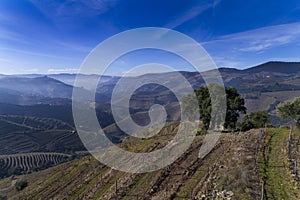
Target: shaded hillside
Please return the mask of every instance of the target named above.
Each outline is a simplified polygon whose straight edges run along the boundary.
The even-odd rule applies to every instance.
[[[24,106],[20,105],[8,104],[0,103],[0,114],[5,115],[16,115],[29,116],[45,118],[51,118],[60,120],[72,125],[74,124],[72,116],[72,109],[70,104],[68,105],[52,105],[46,104],[32,105]]]
[[[85,150],[85,149],[80,139],[73,128],[73,127],[66,123],[56,119],[47,118],[43,118],[9,115],[11,116],[4,115],[0,115],[0,124],[1,128],[0,133],[0,155],[21,153],[40,152],[72,152],[76,151]]]
[[[31,78],[7,77],[0,79],[0,87],[18,92],[22,94],[34,96],[52,97],[61,98],[71,98],[72,94],[72,91],[73,87],[57,80],[55,79],[50,78],[46,76],[42,76],[44,77]]]
[[[300,70],[300,63],[298,62],[289,62],[269,61],[271,62],[264,63],[254,67],[252,67],[248,69],[243,70],[244,73],[252,73],[250,74],[257,73],[265,73],[281,75],[294,75],[299,74]]]
[[[68,152],[81,151],[85,149],[79,137],[76,133],[75,128],[71,125],[58,119],[48,118],[35,117],[23,115],[0,115],[0,124],[1,128],[0,133],[0,154],[8,154],[30,152],[46,151],[49,152]],[[109,123],[110,125],[103,128],[104,131],[111,140],[118,143],[126,135],[113,123]],[[108,117],[106,115],[101,115],[99,119]]]
[[[47,76],[41,76],[35,75],[39,77],[28,78],[24,75],[26,77],[11,76],[7,76],[0,79],[0,103],[8,103],[22,105],[45,104],[57,104],[70,103],[70,99],[72,98],[73,86],[49,77]],[[81,94],[86,95],[88,91],[80,87]]]
[[[66,104],[62,103],[63,104],[55,104],[55,102],[59,102],[59,100],[55,101],[55,99],[51,99],[54,101],[53,104],[48,104],[26,105],[19,105],[0,103],[0,115],[13,115],[30,116],[44,118],[51,118],[60,120],[67,123],[72,126],[74,127],[74,124],[72,110],[72,106],[70,103]],[[111,114],[110,109],[110,105],[108,104],[97,104],[96,109],[97,116],[100,123],[103,128],[115,122]]]
[[[76,78],[80,78],[81,79],[83,84],[82,87],[88,90],[92,89],[96,89],[94,88],[92,88],[90,83],[93,82],[98,82],[99,77],[98,75],[90,74],[91,75],[83,74],[78,74],[80,75],[74,74],[49,74],[48,76],[52,78],[56,79],[70,85],[74,85],[75,80]],[[101,76],[101,83],[104,83],[114,78],[113,76]]]

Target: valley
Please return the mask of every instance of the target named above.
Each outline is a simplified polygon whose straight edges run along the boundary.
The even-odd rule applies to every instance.
[[[289,129],[283,126],[291,122],[280,118],[276,114],[276,106],[283,102],[300,96],[300,63],[269,62],[258,66],[244,70],[225,68],[219,69],[226,87],[235,87],[244,99],[248,114],[263,109],[270,115],[267,129],[254,129],[244,132],[226,130],[213,150],[203,160],[197,157],[205,136],[198,134],[189,149],[172,164],[158,171],[142,174],[131,174],[109,168],[101,164],[87,152],[75,128],[72,111],[72,91],[75,75],[71,74],[53,75],[33,75],[1,76],[0,83],[0,198],[17,199],[204,199],[282,199],[300,199],[298,172],[300,133],[295,127],[290,140]],[[110,97],[115,86],[121,77],[106,76],[98,86],[94,106],[99,123],[108,138],[120,147],[131,152],[150,152],[162,148],[171,141],[176,132],[177,124],[181,117],[179,101],[169,90],[156,84],[149,84],[137,89],[131,97],[129,104],[130,117],[139,125],[147,125],[150,119],[148,111],[154,103],[163,105],[167,113],[167,124],[157,135],[148,139],[129,137],[116,124],[113,117],[110,102]],[[176,85],[177,77],[172,73],[162,73],[160,74],[147,74],[135,77],[124,77],[127,88],[136,81],[143,81],[153,77],[160,81],[167,81],[180,91],[180,85]],[[196,90],[205,84],[200,74],[193,72],[180,72]],[[81,75],[86,79],[86,83],[95,79],[96,75]],[[23,190],[16,190],[15,185],[20,182],[27,185]],[[89,94],[88,84],[80,89],[83,94]],[[209,77],[211,72],[202,72]],[[123,95],[121,90],[119,98]],[[23,87],[29,88],[23,91]]]

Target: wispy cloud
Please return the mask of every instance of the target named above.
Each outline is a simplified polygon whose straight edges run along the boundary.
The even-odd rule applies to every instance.
[[[239,61],[236,60],[238,59],[234,59],[230,57],[214,57],[213,60],[219,68],[220,67],[238,67],[243,63]]]
[[[14,66],[14,64],[11,60],[3,58],[0,57],[0,65],[5,66],[9,65],[10,66]]]
[[[223,45],[229,45],[238,51],[253,52],[257,52],[261,51],[293,42],[295,40],[300,37],[300,23],[291,23],[289,24],[270,26],[266,27],[248,31],[219,37],[214,40],[202,43],[204,45],[218,44]]]
[[[35,68],[31,68],[27,69],[24,69],[22,70],[26,73],[35,73],[39,72],[39,69]]]
[[[8,51],[22,54],[34,56],[38,56],[54,58],[61,59],[73,59],[65,56],[61,56],[50,54],[42,53],[31,51],[16,49],[14,48],[0,47],[0,52],[1,50],[4,51]]]
[[[48,69],[47,73],[49,74],[53,74],[68,73],[78,73],[79,69],[77,68],[65,68],[63,69]]]
[[[64,41],[54,39],[53,42],[59,46],[60,47],[74,51],[84,52],[85,53],[90,52],[93,48],[93,47],[81,44],[77,44]]]
[[[192,19],[200,14],[204,11],[212,7],[212,5],[211,4],[207,4],[205,5],[194,7],[190,9],[184,13],[180,16],[176,18],[176,19],[165,25],[166,28],[168,28],[172,29],[179,26],[184,23]]]
[[[206,42],[201,43],[217,64],[218,67],[233,67],[242,68],[252,66],[256,64],[272,60],[283,61],[298,61],[297,57],[297,51],[300,47],[300,23],[292,23],[286,24],[265,27],[238,33],[222,36]],[[291,56],[291,59],[287,58]]]
[[[5,15],[2,13],[0,13],[0,23],[4,23],[2,24],[7,23],[11,23],[16,24],[16,21],[14,20],[9,16]]]
[[[108,11],[108,10],[116,5],[117,1],[113,0],[80,0],[76,1],[72,0],[66,0],[62,2],[54,1],[47,3],[42,2],[37,0],[31,0],[32,4],[47,16],[51,18],[55,21],[57,17],[70,17],[68,16],[74,17],[74,15],[83,15],[87,16],[88,15],[92,17],[93,16],[97,15],[102,14]]]
[[[195,6],[191,8],[179,16],[176,16],[176,19],[175,19],[169,23],[164,26],[167,28],[168,28],[172,29],[177,27],[185,23],[186,22],[191,20],[199,15],[205,11],[211,8],[213,8],[217,6],[221,1],[222,0],[216,0],[212,3],[209,3],[202,5]]]
[[[267,39],[260,41],[256,41],[250,42],[249,46],[244,48],[241,48],[238,50],[243,51],[251,51],[255,52],[264,50],[272,47],[281,45],[286,44],[287,44],[292,41],[293,38],[289,36],[282,36],[282,37]]]
[[[13,42],[25,44],[30,44],[30,39],[25,37],[21,34],[14,32],[3,29],[0,29],[0,40]]]

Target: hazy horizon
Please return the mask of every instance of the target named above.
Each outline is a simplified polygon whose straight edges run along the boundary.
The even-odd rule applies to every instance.
[[[48,73],[50,72],[44,73],[31,73],[27,72],[29,73],[12,73],[10,74],[0,73],[0,75],[7,76],[19,76],[26,75],[30,76],[30,75],[34,76],[35,75],[39,76],[39,75],[43,76],[52,75],[78,75],[95,76],[99,76],[99,74],[94,73],[88,73],[70,72],[71,73],[65,72],[60,72]],[[133,77],[140,76],[150,74],[158,74],[175,72],[170,70],[171,71],[153,72],[143,72],[135,74],[131,73],[113,74],[105,74],[101,76],[106,76],[119,77],[117,76]],[[256,65],[247,67],[242,69],[237,68],[228,66],[220,67],[217,69],[231,69],[244,70],[259,66],[270,62],[279,63],[300,63],[300,62],[286,61],[268,61],[266,62],[260,63]],[[178,72],[186,72],[193,73],[198,71],[178,70]],[[201,72],[205,72],[207,71],[203,71]]]

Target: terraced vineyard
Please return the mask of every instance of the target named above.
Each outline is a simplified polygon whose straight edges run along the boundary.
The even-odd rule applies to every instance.
[[[12,174],[17,173],[17,174],[26,173],[51,166],[53,166],[66,161],[70,158],[70,155],[66,154],[58,153],[29,153],[25,154],[21,154],[5,155],[0,155],[0,178],[4,177],[3,176]]]
[[[71,158],[70,153],[74,153],[76,151],[84,151],[85,149],[82,144],[81,141],[71,125],[57,119],[12,115],[0,115],[0,178],[6,177],[12,175],[22,174],[43,169],[59,164],[68,160]]]
[[[88,156],[58,165],[42,171],[15,177],[0,180],[0,188],[1,194],[10,199],[105,199],[109,200],[118,199],[128,200],[135,199],[210,199],[285,199],[300,199],[300,187],[298,173],[293,174],[290,168],[291,164],[287,150],[287,143],[289,135],[289,129],[283,129],[255,130],[238,134],[224,133],[215,147],[203,160],[198,157],[199,150],[203,142],[203,136],[197,136],[189,149],[173,163],[165,168],[151,173],[135,174],[126,173],[111,169],[101,164],[92,157]],[[157,136],[147,139],[128,138],[119,146],[133,152],[148,152],[163,147],[171,140],[177,128],[173,123],[163,129]],[[292,157],[299,159],[300,131],[294,131],[291,152]],[[14,182],[20,179],[28,181],[28,186],[20,192],[14,191]],[[286,189],[282,189],[284,185]]]
[[[21,131],[32,130],[73,130],[72,126],[66,123],[59,120],[48,118],[42,118],[26,116],[10,115],[0,115],[0,121],[1,125],[7,124],[6,125],[6,126],[1,129],[1,132],[7,132],[18,131],[23,130]]]
[[[72,126],[62,121],[55,119],[13,115],[0,115],[0,155],[6,155],[23,153],[40,152],[56,152],[63,153],[67,152],[85,150],[77,134]]]
[[[0,181],[0,191],[3,187],[3,194],[12,199],[47,199],[51,198],[56,199],[131,199],[226,199],[260,199],[263,195],[270,197],[271,192],[276,190],[277,185],[272,185],[270,179],[274,173],[270,170],[282,170],[286,173],[279,183],[286,185],[292,185],[296,188],[300,188],[298,183],[294,181],[289,171],[289,166],[284,166],[278,169],[277,164],[265,165],[263,161],[265,156],[269,159],[268,163],[272,163],[271,159],[273,154],[288,162],[286,151],[279,150],[285,148],[288,130],[276,132],[275,129],[270,129],[267,134],[262,130],[253,130],[246,133],[236,134],[223,134],[215,148],[203,159],[198,158],[198,153],[203,141],[203,136],[197,136],[189,149],[179,158],[174,163],[163,169],[151,173],[135,174],[125,173],[111,169],[101,164],[96,160],[89,156],[62,164],[39,172],[21,176],[20,178],[27,180],[29,185],[22,192],[16,192],[11,185],[14,180],[8,178]],[[135,152],[148,152],[162,147],[168,143],[176,130],[176,126],[170,125],[163,129],[161,133],[155,137],[143,140],[131,139],[125,140],[120,146],[125,149]],[[265,179],[267,187],[262,191],[263,184]],[[275,134],[272,140],[267,140],[268,136]],[[299,139],[300,132],[297,132],[294,138]],[[278,145],[275,141],[280,142],[281,146]],[[274,152],[268,150],[274,148]],[[280,147],[278,152],[276,146]],[[267,174],[264,174],[265,167]],[[292,195],[299,195],[297,192]]]

